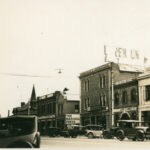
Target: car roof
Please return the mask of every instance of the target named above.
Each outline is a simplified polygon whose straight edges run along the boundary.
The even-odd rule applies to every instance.
[[[33,118],[37,117],[33,115],[27,116],[29,115],[16,115],[14,116],[4,117],[0,118],[0,120],[7,119],[20,118]]]
[[[101,125],[90,124],[85,126],[94,126],[97,127],[95,126],[102,127],[102,125]]]
[[[141,122],[142,123],[144,121],[134,120],[118,120],[118,122],[131,122],[138,123],[136,122],[140,123]]]

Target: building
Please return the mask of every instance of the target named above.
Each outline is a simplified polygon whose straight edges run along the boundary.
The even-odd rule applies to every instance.
[[[21,102],[21,106],[19,107],[13,108],[13,112],[12,110],[13,115],[37,115],[37,100],[35,90],[35,88],[33,84],[32,94],[31,92],[31,97],[27,103],[23,102]]]
[[[37,100],[38,109],[39,123],[40,128],[41,132],[42,133],[44,134],[45,130],[46,132],[49,127],[56,127],[64,129],[65,125],[66,125],[65,120],[66,115],[69,114],[79,114],[79,100],[71,100],[67,99],[67,95],[59,91],[56,91],[56,92],[42,96],[38,97]]]
[[[114,123],[115,127],[117,125],[117,121],[122,119],[123,120],[129,119],[134,120],[138,120],[138,107],[139,103],[138,92],[138,82],[137,78],[132,78],[134,79],[128,79],[114,83],[114,107],[113,111],[114,119]]]
[[[81,91],[81,117],[82,123],[83,125],[92,124],[100,124],[107,128],[110,128],[114,123],[114,117],[112,117],[112,112],[113,104],[112,102],[114,98],[114,88],[113,84],[116,82],[124,80],[130,78],[135,78],[143,71],[138,68],[138,67],[122,64],[118,64],[111,62],[108,63],[103,65],[92,69],[81,73],[79,77],[80,81]]]
[[[148,123],[149,125],[150,123],[150,72],[146,70],[146,72],[138,77],[139,93],[139,119],[140,121],[144,121]]]

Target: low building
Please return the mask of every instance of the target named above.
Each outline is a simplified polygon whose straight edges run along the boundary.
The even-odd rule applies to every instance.
[[[117,121],[122,119],[123,120],[129,119],[134,120],[138,120],[138,107],[139,103],[138,92],[138,82],[137,78],[130,78],[132,79],[128,79],[117,82],[114,83],[114,107],[113,111],[114,119],[114,123],[115,127],[117,125]]]
[[[64,129],[65,125],[66,125],[65,121],[67,113],[68,114],[79,114],[79,100],[73,100],[67,99],[67,95],[62,93],[63,92],[57,91],[56,92],[41,96],[37,98],[38,112],[39,120],[39,124],[41,132],[45,132],[50,127],[56,127]]]

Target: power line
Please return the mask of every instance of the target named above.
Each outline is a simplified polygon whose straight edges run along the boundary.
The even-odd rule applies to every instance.
[[[48,78],[55,77],[55,76],[41,75],[34,75],[26,74],[22,74],[8,73],[0,73],[0,75],[14,76],[18,76],[27,77],[37,77]]]
[[[7,76],[11,76],[24,77],[29,77],[42,78],[48,78],[61,77],[70,78],[79,77],[77,76],[59,76],[45,75],[38,75],[24,74],[10,73],[0,73],[0,75]]]

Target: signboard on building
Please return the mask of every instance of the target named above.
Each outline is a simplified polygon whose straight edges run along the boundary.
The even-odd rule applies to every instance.
[[[71,125],[80,124],[80,114],[66,114],[66,116],[65,121],[66,125]]]
[[[119,47],[111,46],[106,46],[105,44],[104,48],[105,62],[109,62],[110,61],[118,63],[131,64],[143,66],[144,64],[144,55],[142,51],[134,49],[123,48]]]

